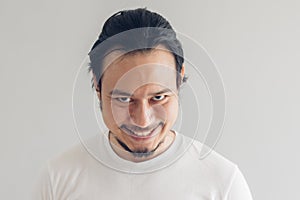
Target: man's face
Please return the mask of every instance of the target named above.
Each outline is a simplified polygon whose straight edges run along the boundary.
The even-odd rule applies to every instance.
[[[100,97],[101,99],[103,120],[110,131],[119,141],[119,147],[121,142],[130,149],[130,151],[138,153],[147,153],[152,151],[162,143],[167,135],[171,133],[170,130],[176,120],[178,111],[178,94],[176,82],[176,66],[173,54],[168,51],[157,49],[146,52],[138,52],[134,54],[129,54],[111,63],[105,71],[102,80],[102,85]]]

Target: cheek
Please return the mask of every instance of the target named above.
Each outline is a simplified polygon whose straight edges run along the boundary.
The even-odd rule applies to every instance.
[[[122,107],[117,105],[113,105],[115,104],[109,100],[106,101],[102,103],[104,103],[103,106],[102,115],[105,123],[110,125],[113,126],[120,126],[127,118],[128,120],[128,107]]]
[[[118,123],[120,126],[123,122],[124,123],[129,120],[130,116],[129,114],[129,110],[128,106],[114,106],[113,104],[111,111],[112,109],[112,113],[113,119],[117,125]]]
[[[112,110],[112,105],[110,100],[107,99],[102,101],[102,115],[104,122],[105,123],[107,127],[112,128],[110,127],[116,126],[117,123],[116,122],[114,115],[115,115],[114,112],[116,112]]]
[[[178,102],[176,101],[172,101],[170,102],[164,107],[165,109],[166,116],[166,120],[167,122],[172,124],[175,123],[176,119],[177,119],[178,111]]]

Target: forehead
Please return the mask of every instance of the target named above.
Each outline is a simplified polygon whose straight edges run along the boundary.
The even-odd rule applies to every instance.
[[[102,87],[103,91],[116,89],[131,92],[147,84],[153,84],[172,89],[176,89],[176,65],[174,55],[170,52],[164,49],[153,49],[148,51],[132,53],[120,56],[121,53],[115,52],[109,55],[108,59],[104,61],[107,66],[102,78]]]
[[[176,68],[175,67],[175,58],[173,54],[171,52],[161,45],[157,46],[159,47],[150,50],[140,51],[136,51],[127,53],[121,50],[116,49],[118,50],[113,51],[107,55],[103,61],[103,65],[105,70],[104,75],[111,75],[111,73],[115,73],[118,72],[122,73],[128,71],[134,67],[143,65],[147,64],[151,64],[155,63],[172,67]]]

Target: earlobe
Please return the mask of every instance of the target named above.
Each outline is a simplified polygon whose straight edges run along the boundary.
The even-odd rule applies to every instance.
[[[99,100],[100,102],[101,100],[101,94],[99,89],[98,86],[95,86],[97,95]]]

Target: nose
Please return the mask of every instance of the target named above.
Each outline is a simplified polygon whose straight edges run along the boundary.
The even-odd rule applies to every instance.
[[[137,102],[130,106],[130,114],[131,120],[133,123],[133,124],[142,128],[144,128],[150,125],[153,119],[153,110],[151,106],[148,101],[140,101],[142,102]]]

